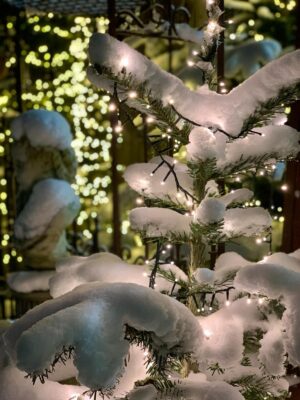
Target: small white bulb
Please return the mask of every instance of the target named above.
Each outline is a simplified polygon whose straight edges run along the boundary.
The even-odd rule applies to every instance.
[[[108,107],[108,110],[111,112],[115,111],[117,108],[117,107],[115,103],[110,103]]]
[[[123,129],[122,125],[119,124],[115,126],[114,130],[116,133],[120,133],[124,130]]]
[[[137,92],[133,91],[132,91],[130,92],[129,92],[128,96],[130,96],[128,97],[132,99],[137,97]]]
[[[120,63],[122,68],[125,67],[127,67],[129,63],[128,59],[125,55],[123,58],[122,56]]]
[[[226,300],[225,304],[227,307],[231,305],[229,304],[231,304],[229,300]]]
[[[212,336],[212,332],[208,329],[204,329],[203,332],[205,337],[208,339]]]

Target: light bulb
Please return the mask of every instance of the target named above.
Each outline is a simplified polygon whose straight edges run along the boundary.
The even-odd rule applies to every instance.
[[[208,339],[212,336],[212,332],[208,329],[204,329],[203,332],[205,337]]]
[[[137,92],[133,91],[132,91],[130,92],[129,92],[128,96],[130,96],[128,97],[132,99],[137,97]]]
[[[108,110],[111,112],[115,111],[117,108],[115,103],[110,103],[108,107]]]
[[[122,56],[120,63],[122,68],[127,67],[129,62],[127,57],[125,55],[123,58]]]
[[[231,305],[229,304],[231,304],[229,300],[226,300],[225,304],[227,307]]]

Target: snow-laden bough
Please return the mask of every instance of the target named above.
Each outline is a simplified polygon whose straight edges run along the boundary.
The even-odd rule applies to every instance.
[[[128,354],[130,343],[124,337],[127,326],[136,330],[150,333],[153,340],[153,345],[158,353],[164,356],[171,354],[178,356],[186,354],[193,354],[196,359],[200,357],[203,339],[202,329],[197,320],[185,306],[172,298],[136,284],[116,283],[109,284],[91,283],[80,287],[56,299],[46,302],[29,312],[13,324],[4,336],[6,350],[16,366],[32,376],[42,375],[53,363],[59,354],[65,349],[72,349],[74,356],[74,364],[78,371],[78,378],[79,382],[94,391],[100,391],[111,390],[116,384],[124,369],[124,360]]]

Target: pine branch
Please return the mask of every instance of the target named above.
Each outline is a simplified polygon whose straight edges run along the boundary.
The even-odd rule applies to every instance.
[[[279,396],[274,396],[271,391],[273,386],[274,378],[265,376],[261,377],[254,375],[248,375],[250,376],[245,376],[237,380],[229,382],[234,386],[238,387],[242,394],[246,400],[272,400],[276,399],[279,400],[283,400],[288,398],[288,393],[284,391],[281,392]]]
[[[183,145],[188,143],[188,137],[192,128],[191,124],[181,119],[175,111],[173,110],[171,105],[164,105],[162,101],[153,97],[151,91],[147,89],[147,81],[140,83],[136,82],[132,74],[127,74],[125,69],[119,74],[114,74],[111,69],[106,67],[95,64],[94,67],[95,71],[101,76],[110,81],[117,83],[119,94],[123,93],[127,95],[128,91],[135,91],[137,95],[135,99],[130,99],[126,98],[120,102],[122,103],[130,101],[130,106],[138,110],[140,112],[152,116],[154,119],[153,123],[164,132],[180,142]]]
[[[275,117],[277,113],[282,113],[283,107],[292,104],[300,98],[300,82],[292,87],[283,87],[279,92],[277,96],[268,100],[264,103],[261,103],[254,113],[250,115],[243,125],[241,132],[239,136],[245,136],[250,131],[254,128],[263,126],[269,123],[271,119]]]
[[[178,372],[182,367],[183,362],[189,362],[191,359],[191,354],[182,352],[182,348],[178,345],[168,348],[163,344],[158,342],[157,337],[151,332],[143,331],[139,331],[125,324],[125,339],[147,351],[147,359],[146,361],[147,371],[150,376],[151,382],[160,391],[172,388],[174,387],[174,383],[170,380],[169,376],[171,372]],[[147,383],[149,383],[149,379],[147,379]]]

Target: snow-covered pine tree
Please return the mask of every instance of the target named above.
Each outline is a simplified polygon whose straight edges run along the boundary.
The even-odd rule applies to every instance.
[[[147,59],[123,43],[106,35],[95,34],[91,40],[89,77],[97,87],[106,89],[112,94],[112,100],[132,122],[138,113],[146,114],[149,127],[149,143],[158,154],[149,162],[130,166],[125,173],[125,179],[143,198],[146,205],[132,210],[130,216],[132,227],[141,232],[145,240],[154,242],[158,249],[146,266],[128,265],[114,255],[103,253],[84,258],[72,257],[59,265],[55,276],[50,283],[53,299],[37,307],[13,324],[3,336],[5,349],[10,358],[2,357],[1,395],[4,400],[24,400],[24,381],[16,368],[26,372],[36,384],[35,399],[62,400],[72,392],[98,397],[132,400],[176,399],[196,400],[283,400],[290,396],[286,369],[300,366],[300,313],[298,305],[300,298],[300,251],[291,254],[275,253],[256,263],[247,261],[236,253],[226,252],[213,263],[217,245],[229,239],[241,236],[265,238],[271,227],[271,217],[262,207],[246,208],[241,205],[253,195],[247,188],[220,195],[217,181],[226,177],[271,165],[276,160],[296,156],[299,150],[299,133],[285,124],[282,107],[295,100],[299,94],[300,76],[299,66],[300,51],[290,53],[266,66],[229,94],[219,95],[206,86],[192,92],[177,78],[161,70]],[[208,6],[210,19],[194,57],[199,57],[198,66],[206,70],[207,82],[212,82],[210,60],[220,29],[217,20],[220,11],[210,0]],[[76,388],[45,380],[61,362],[65,363],[71,356],[77,371],[70,371],[84,387]],[[165,258],[170,246],[183,243],[189,252],[188,263],[181,268]],[[124,120],[115,125],[115,134],[119,134]],[[32,394],[26,381],[26,393]],[[61,376],[56,370],[56,381]]]

